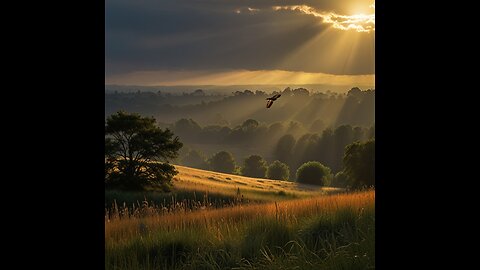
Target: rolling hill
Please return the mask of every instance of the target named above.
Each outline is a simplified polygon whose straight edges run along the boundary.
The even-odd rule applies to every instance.
[[[174,186],[174,190],[192,191],[205,192],[219,194],[230,196],[242,195],[246,199],[271,201],[272,200],[277,200],[281,197],[290,197],[298,198],[318,195],[335,193],[343,191],[344,189],[328,187],[320,187],[312,185],[303,184],[287,181],[256,178],[210,171],[175,165],[176,169],[180,172],[175,177],[173,181]]]

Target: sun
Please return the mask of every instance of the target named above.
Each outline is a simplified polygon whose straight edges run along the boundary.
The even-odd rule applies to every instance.
[[[361,15],[370,14],[375,12],[375,2],[367,1],[352,1],[352,3],[349,3],[347,8],[346,11],[347,14],[355,15],[356,14]]]
[[[285,10],[289,10],[299,12],[316,17],[321,19],[321,23],[330,24],[334,28],[341,30],[353,30],[359,32],[364,32],[369,33],[375,31],[375,14],[374,9],[375,5],[374,3],[368,6],[370,13],[363,13],[357,12],[352,15],[339,14],[334,12],[328,12],[320,11],[311,6],[303,5],[273,6],[274,11]],[[360,10],[357,7],[356,9],[358,11]]]

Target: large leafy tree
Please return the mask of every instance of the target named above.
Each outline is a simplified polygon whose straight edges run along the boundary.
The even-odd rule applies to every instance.
[[[343,159],[345,167],[344,171],[352,181],[352,187],[356,187],[375,186],[375,139],[362,143],[356,142],[347,146],[345,151],[345,155]]]
[[[106,121],[105,132],[105,165],[106,186],[111,187],[125,189],[142,189],[148,186],[160,186],[165,188],[169,186],[172,178],[177,172],[174,167],[168,163],[170,159],[176,158],[179,150],[183,145],[179,140],[169,129],[162,130],[155,123],[155,119],[150,117],[144,117],[135,113],[128,113],[120,111],[108,117]]]

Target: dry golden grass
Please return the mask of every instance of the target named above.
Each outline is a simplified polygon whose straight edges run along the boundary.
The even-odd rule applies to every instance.
[[[176,165],[175,166],[179,172],[175,177],[173,182],[175,189],[179,189],[196,191],[209,192],[231,195],[235,195],[239,188],[245,198],[254,200],[258,199],[265,200],[265,195],[269,195],[281,192],[298,197],[305,197],[323,194],[338,192],[343,189],[328,187],[320,187],[312,185],[301,184],[287,181],[248,177],[209,171]],[[273,201],[275,198],[271,198]]]
[[[152,214],[141,217],[132,217],[108,219],[105,220],[105,238],[107,245],[115,243],[119,244],[135,237],[142,237],[145,233],[166,232],[176,232],[198,228],[206,229],[211,232],[219,241],[223,237],[222,233],[238,230],[240,225],[258,218],[271,217],[275,218],[287,224],[295,224],[299,218],[310,216],[326,215],[331,214],[339,210],[348,208],[357,212],[364,208],[374,208],[375,190],[366,191],[351,193],[346,193],[302,199],[285,201],[256,205],[237,206],[220,209],[209,209],[191,212],[152,212]],[[186,177],[188,170],[183,170],[183,177]],[[246,177],[232,176],[238,179]],[[241,179],[247,182],[252,180],[248,179]]]

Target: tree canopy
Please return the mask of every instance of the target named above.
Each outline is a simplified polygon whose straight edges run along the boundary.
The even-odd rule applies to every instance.
[[[244,160],[244,167],[241,168],[242,175],[251,177],[264,178],[267,170],[267,164],[266,162],[261,156],[257,155],[251,155],[251,156]]]
[[[181,160],[183,165],[195,168],[203,169],[208,170],[209,166],[203,154],[196,150],[190,150]]]
[[[324,186],[328,184],[331,177],[331,169],[316,161],[311,161],[304,164],[298,168],[297,173],[297,182],[302,183],[316,185]]]
[[[155,119],[151,117],[143,117],[139,114],[120,111],[107,118],[105,129],[105,182],[107,187],[126,189],[142,189],[148,186],[161,186],[165,188],[170,182],[173,176],[177,173],[175,169],[172,165],[168,164],[169,160],[177,157],[178,151],[183,145],[179,140],[169,129],[162,130],[155,123]]]
[[[289,178],[290,173],[288,165],[279,161],[280,160],[276,160],[270,164],[267,170],[267,178],[271,179],[282,180],[288,180]]]
[[[345,167],[345,172],[352,180],[352,187],[375,186],[375,139],[363,143],[357,142],[351,144],[346,147],[345,154],[343,160]]]
[[[210,162],[211,167],[214,171],[226,173],[233,173],[235,169],[235,162],[233,157],[232,154],[226,151],[222,151],[217,153],[209,160]]]

